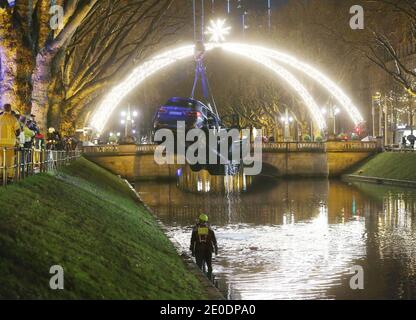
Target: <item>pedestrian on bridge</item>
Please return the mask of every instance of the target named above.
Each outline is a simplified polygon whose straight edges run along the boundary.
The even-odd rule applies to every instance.
[[[407,139],[405,135],[402,137],[402,147],[405,148],[406,148],[407,143]]]
[[[8,167],[7,174],[7,179],[13,179],[14,175],[14,171],[13,167],[15,163],[15,149],[17,140],[16,138],[20,133],[20,123],[12,113],[12,109],[10,104],[5,104],[3,107],[4,112],[0,116],[0,167]]]
[[[193,257],[195,257],[197,265],[200,269],[204,271],[206,264],[208,271],[207,275],[211,280],[212,274],[212,253],[218,254],[218,248],[215,233],[210,227],[208,223],[208,216],[205,214],[201,214],[199,217],[199,221],[193,229],[191,239],[191,243],[190,248]]]
[[[412,149],[414,149],[415,142],[416,140],[416,136],[413,135],[413,133],[411,134],[408,136],[407,135],[407,139],[410,143],[411,150]]]

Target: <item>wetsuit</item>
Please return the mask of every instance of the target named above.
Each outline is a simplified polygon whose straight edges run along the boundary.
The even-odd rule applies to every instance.
[[[202,223],[198,223],[194,228],[192,233],[190,249],[194,257],[195,255],[197,266],[203,270],[206,262],[208,270],[208,275],[211,275],[212,271],[212,253],[214,250],[217,255],[218,251],[217,243],[214,231],[206,224]]]

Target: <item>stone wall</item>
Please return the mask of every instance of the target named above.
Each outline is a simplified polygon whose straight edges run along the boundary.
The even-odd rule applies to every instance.
[[[324,177],[328,176],[326,153],[312,152],[293,152],[291,153],[263,153],[263,167],[262,174],[277,177],[293,176],[312,177]]]
[[[368,152],[328,152],[327,157],[328,175],[332,177],[339,176],[343,174],[349,169],[354,166],[363,161],[373,154]]]
[[[338,176],[344,173],[349,169],[367,158],[376,152],[375,144],[370,142],[366,143],[360,142],[326,142],[325,145],[320,145],[313,149],[308,145],[290,145],[289,149],[284,148],[278,143],[271,149],[265,146],[262,154],[263,164],[262,174],[275,177],[319,177]],[[118,175],[129,180],[141,180],[171,178],[175,178],[178,169],[185,166],[176,164],[172,165],[159,165],[154,160],[154,149],[151,147],[139,147],[131,145],[129,146],[107,146],[86,148],[83,153],[88,159]]]
[[[154,160],[154,150],[152,146],[143,146],[139,147],[135,145],[108,145],[110,146],[88,147],[84,147],[84,156],[90,160],[113,173],[131,181],[136,180],[162,179],[175,177],[177,170],[183,166],[181,165],[159,165]]]
[[[378,151],[380,147],[380,142],[375,147],[374,143],[370,143],[356,142],[351,141],[347,142],[326,142],[327,162],[329,176],[338,176],[346,172],[350,168],[356,165],[372,155]]]

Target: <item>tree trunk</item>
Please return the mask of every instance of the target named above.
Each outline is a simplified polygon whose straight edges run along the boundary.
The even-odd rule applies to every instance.
[[[16,77],[17,73],[16,60],[16,49],[17,45],[12,22],[12,15],[10,10],[0,8],[0,80],[0,104],[11,103],[14,109],[19,102],[16,90]]]
[[[32,90],[32,113],[36,116],[36,120],[38,124],[41,131],[45,132],[47,128],[47,118],[49,109],[48,92],[49,87],[51,80],[51,67],[53,58],[55,54],[53,51],[42,50],[36,57],[36,66],[33,73],[32,78],[33,89]]]
[[[15,1],[15,6],[13,10],[13,20],[15,33],[17,37],[16,40],[18,42],[16,56],[17,76],[16,80],[17,90],[17,95],[20,100],[22,105],[19,108],[20,111],[26,114],[30,112],[31,106],[31,93],[32,89],[31,78],[35,62],[35,48],[33,40],[33,33],[34,27],[32,18],[33,16],[33,1]]]
[[[34,57],[32,51],[27,47],[22,45],[17,47],[17,79],[16,77],[17,94],[19,102],[17,106],[16,106],[21,112],[26,114],[30,113],[31,107],[31,95],[32,89],[31,76],[33,72],[34,64]]]
[[[82,1],[77,8],[65,26],[54,39],[49,42],[46,42],[45,47],[38,52],[36,59],[36,65],[32,77],[32,82],[33,86],[32,93],[32,113],[35,114],[37,122],[42,132],[45,132],[47,125],[49,107],[48,94],[49,85],[51,81],[51,73],[53,60],[58,52],[65,49],[65,45],[88,14],[97,2],[97,0],[92,0],[90,1]]]
[[[60,128],[62,118],[63,106],[65,102],[65,92],[61,85],[58,83],[60,79],[59,77],[55,77],[54,83],[50,86],[49,99],[50,104],[49,119],[50,125],[56,129]]]
[[[6,103],[10,103],[13,109],[25,114],[30,111],[31,81],[31,75],[33,70],[34,58],[27,40],[25,41],[19,24],[15,22],[15,19],[11,9],[4,9],[0,8],[0,105]]]

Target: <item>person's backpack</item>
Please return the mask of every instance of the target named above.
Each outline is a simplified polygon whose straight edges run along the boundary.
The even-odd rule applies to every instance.
[[[202,225],[198,225],[197,229],[197,233],[198,237],[200,243],[207,243],[208,238],[209,230],[208,226],[204,224],[200,224]]]

